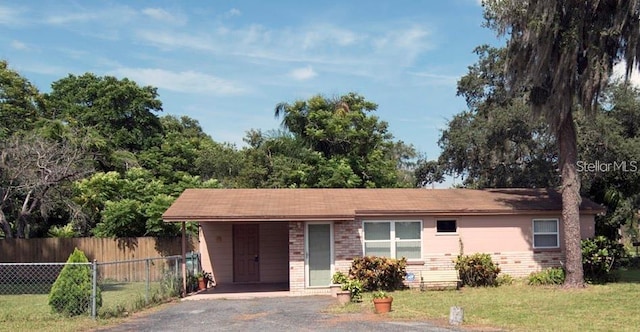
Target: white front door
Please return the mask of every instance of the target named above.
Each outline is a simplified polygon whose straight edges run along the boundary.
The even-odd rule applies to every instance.
[[[331,282],[331,272],[333,269],[333,235],[331,223],[306,223],[306,262],[305,266],[306,274],[306,285],[309,287],[328,287]]]

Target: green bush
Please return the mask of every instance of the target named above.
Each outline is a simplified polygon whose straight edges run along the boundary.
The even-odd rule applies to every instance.
[[[459,255],[456,260],[455,267],[458,271],[463,286],[477,287],[482,286],[498,286],[497,279],[500,269],[498,264],[493,263],[491,256],[485,253],[477,253],[472,255]]]
[[[66,316],[75,316],[90,312],[91,305],[92,285],[92,272],[89,265],[71,264],[67,264],[63,268],[58,277],[52,286],[49,296],[49,304],[54,312],[62,314]],[[67,263],[88,263],[88,259],[83,252],[75,248],[74,252],[68,258]],[[96,298],[96,309],[102,305],[101,291],[97,287]]]
[[[380,290],[391,291],[404,288],[403,280],[406,273],[406,258],[396,259],[372,256],[354,258],[349,273],[351,278],[358,280],[362,283],[363,290],[368,291]]]
[[[599,236],[594,238],[582,240],[581,244],[582,252],[582,260],[585,280],[592,283],[604,283],[615,280],[615,274],[612,272],[619,267],[627,257],[623,244],[617,242],[609,239],[603,236]]]
[[[515,280],[511,275],[507,274],[500,274],[496,279],[497,285],[500,286],[506,285],[510,285],[514,284]]]
[[[362,300],[363,285],[361,281],[356,279],[350,278],[352,279],[347,279],[342,285],[341,289],[349,291],[351,296],[351,302],[361,302]]]
[[[332,279],[332,283],[335,284],[344,284],[347,282],[348,278],[348,276],[344,273],[340,271],[337,271],[333,274]]]
[[[550,268],[540,271],[536,272],[532,272],[528,277],[528,284],[537,286],[540,285],[560,285],[564,283],[565,277],[565,271],[561,268]]]

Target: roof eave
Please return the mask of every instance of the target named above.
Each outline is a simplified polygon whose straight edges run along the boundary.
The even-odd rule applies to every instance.
[[[355,213],[357,217],[363,217],[386,216],[394,215],[411,216],[485,216],[508,215],[556,215],[562,212],[559,210],[538,210],[532,209],[530,210],[462,210],[454,211],[446,210],[436,211],[432,210],[424,211],[390,210],[357,210]],[[598,214],[605,211],[603,210],[581,210],[580,213],[587,215]]]
[[[217,217],[211,216],[208,217],[204,216],[167,216],[163,217],[163,222],[218,222],[222,221],[247,222],[275,222],[308,221],[345,221],[354,220],[355,216],[353,215],[307,215],[303,216],[215,216]]]

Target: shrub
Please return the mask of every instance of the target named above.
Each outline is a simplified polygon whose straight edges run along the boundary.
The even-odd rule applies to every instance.
[[[52,286],[49,296],[49,304],[54,312],[69,316],[75,316],[88,313],[91,306],[92,284],[92,273],[89,265],[67,264],[63,268],[58,277]],[[68,258],[67,263],[88,263],[88,259],[83,252],[75,248],[74,252]],[[100,307],[102,303],[101,291],[97,287],[96,296],[96,309]]]
[[[347,282],[348,278],[348,276],[344,273],[340,271],[337,271],[333,274],[332,279],[332,283],[335,284],[344,284]]]
[[[389,295],[384,291],[380,290],[372,293],[373,300],[374,299],[384,299],[389,297]]]
[[[351,298],[351,302],[360,302],[362,301],[362,297],[363,287],[362,282],[356,279],[347,279],[342,285],[341,289],[343,290],[347,290],[350,292]]]
[[[368,291],[381,290],[392,291],[398,289],[402,289],[404,286],[403,281],[406,274],[406,258],[396,259],[372,256],[354,258],[349,273],[351,278],[358,280],[362,283],[363,290]]]
[[[582,260],[585,280],[594,283],[603,283],[615,280],[615,274],[611,273],[620,266],[626,257],[626,252],[623,244],[617,242],[609,239],[603,236],[598,236],[594,238],[582,240],[581,244],[582,250]]]
[[[496,282],[498,286],[507,285],[512,285],[515,281],[513,277],[511,275],[507,274],[501,274],[496,278]]]
[[[560,285],[564,283],[565,277],[565,271],[561,268],[550,268],[540,271],[536,272],[532,272],[528,277],[528,284],[537,286],[540,285]]]
[[[494,264],[490,255],[485,253],[477,253],[472,255],[459,255],[456,260],[455,267],[458,271],[463,286],[479,287],[480,286],[497,286],[497,277],[500,271],[498,264]]]

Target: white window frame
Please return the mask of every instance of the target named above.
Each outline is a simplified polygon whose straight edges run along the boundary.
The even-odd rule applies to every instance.
[[[534,249],[556,249],[560,247],[560,230],[559,219],[555,218],[537,218],[532,220],[532,244]],[[556,224],[556,232],[535,232],[535,225],[536,221],[554,221]],[[536,246],[536,243],[535,239],[536,235],[556,235],[556,246]]]
[[[424,243],[423,242],[423,220],[362,220],[362,251],[365,256],[366,254],[366,243],[379,242],[390,242],[390,258],[400,259],[402,257],[396,257],[396,242],[412,242],[419,241],[420,245],[420,258],[407,258],[407,261],[423,261],[423,254],[422,252]],[[420,224],[420,239],[401,240],[395,237],[395,222],[415,222]],[[366,240],[365,227],[364,228],[365,223],[390,223],[390,240]]]

